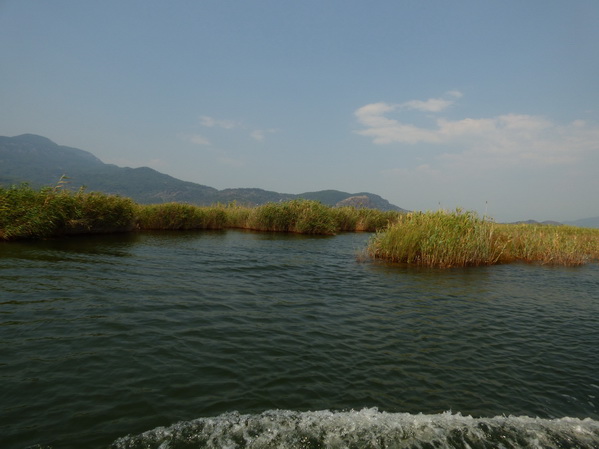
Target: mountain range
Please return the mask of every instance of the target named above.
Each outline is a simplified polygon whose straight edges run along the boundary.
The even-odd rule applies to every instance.
[[[91,153],[80,149],[59,145],[47,138],[33,134],[24,134],[14,137],[0,136],[0,185],[7,186],[27,183],[33,187],[54,186],[62,179],[66,181],[68,188],[75,190],[85,186],[86,191],[96,191],[128,197],[141,204],[148,204],[170,202],[183,202],[200,205],[235,202],[245,205],[255,205],[301,198],[319,201],[330,206],[347,205],[385,210],[404,210],[379,196],[368,192],[350,193],[333,190],[327,190],[297,194],[287,194],[255,188],[235,188],[222,190],[199,184],[180,180],[147,167],[132,168],[106,164]]]

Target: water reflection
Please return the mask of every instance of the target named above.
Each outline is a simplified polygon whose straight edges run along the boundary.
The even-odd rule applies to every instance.
[[[36,260],[52,262],[60,261],[62,257],[68,257],[72,255],[94,255],[103,256],[126,257],[131,255],[130,250],[140,239],[140,235],[135,233],[80,236],[31,241],[0,242],[0,264],[3,259],[14,258],[29,260]]]

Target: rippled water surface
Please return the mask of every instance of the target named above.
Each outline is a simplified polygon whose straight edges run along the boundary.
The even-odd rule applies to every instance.
[[[504,442],[504,447],[522,447],[531,437],[543,447],[599,447],[599,264],[570,268],[512,265],[450,270],[427,270],[369,262],[360,257],[369,234],[347,234],[331,237],[226,231],[218,232],[147,233],[0,244],[0,448],[22,448],[31,445],[56,448],[107,447],[428,447],[479,447],[475,436]]]

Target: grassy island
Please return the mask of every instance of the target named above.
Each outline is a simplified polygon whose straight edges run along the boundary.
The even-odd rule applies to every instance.
[[[564,226],[521,224],[498,224],[490,220],[481,218],[475,213],[458,210],[451,212],[445,211],[408,213],[401,216],[387,228],[378,232],[370,241],[368,252],[371,257],[393,262],[432,267],[458,267],[517,262],[528,262],[571,266],[599,260],[599,229],[593,229]]]

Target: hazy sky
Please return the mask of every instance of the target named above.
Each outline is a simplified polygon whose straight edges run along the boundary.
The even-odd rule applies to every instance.
[[[256,187],[290,194],[327,189],[377,193],[402,208],[417,210],[460,207],[493,216],[501,222],[528,218],[565,220],[599,216],[599,0],[504,0],[500,1],[394,0],[383,1],[325,0],[201,0],[177,1],[127,0],[0,0],[0,135],[41,134],[60,144],[89,150],[105,162],[130,167],[149,166],[174,177],[218,188]]]

